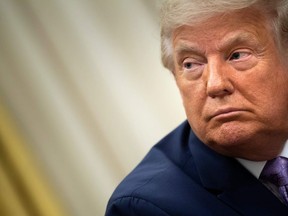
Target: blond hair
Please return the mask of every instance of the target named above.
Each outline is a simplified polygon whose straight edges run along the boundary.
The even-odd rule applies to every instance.
[[[183,25],[193,25],[220,13],[226,13],[250,7],[254,7],[267,15],[275,33],[275,42],[279,45],[279,49],[283,49],[284,46],[287,47],[288,41],[288,0],[167,0],[162,4],[161,17],[161,53],[163,65],[171,71],[174,71],[172,36],[174,30]]]

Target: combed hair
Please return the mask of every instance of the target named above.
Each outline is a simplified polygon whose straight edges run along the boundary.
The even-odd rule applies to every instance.
[[[262,12],[267,14],[268,18],[271,18],[271,26],[275,33],[275,40],[281,51],[287,48],[288,40],[288,0],[167,0],[162,4],[161,17],[161,50],[162,62],[165,67],[171,71],[174,70],[172,38],[174,30],[183,25],[193,25],[205,20],[218,14],[227,13],[246,8],[253,7]]]

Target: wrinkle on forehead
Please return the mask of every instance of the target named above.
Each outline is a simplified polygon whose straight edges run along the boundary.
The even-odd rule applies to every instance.
[[[219,51],[220,52],[227,48],[232,47],[235,45],[239,45],[243,44],[257,47],[258,42],[259,44],[258,36],[252,33],[248,32],[241,31],[237,31],[235,32],[231,32],[219,39],[214,41],[215,46],[215,50]],[[193,53],[201,55],[204,55],[207,48],[202,40],[199,42],[180,39],[175,45],[175,53],[181,53],[186,52]],[[261,48],[259,45],[259,49]],[[262,50],[258,50],[259,52]],[[208,40],[211,41],[211,39]]]
[[[263,34],[264,31],[270,31],[268,24],[267,19],[263,19],[263,15],[260,14],[254,11],[254,13],[245,11],[238,11],[240,12],[216,16],[203,22],[193,26],[185,25],[178,28],[174,31],[173,38],[174,52],[178,53],[181,52],[189,52],[204,53],[210,47],[206,47],[213,45],[216,50],[220,51],[225,47],[243,43],[250,44],[257,44],[260,40],[269,43],[267,35]]]

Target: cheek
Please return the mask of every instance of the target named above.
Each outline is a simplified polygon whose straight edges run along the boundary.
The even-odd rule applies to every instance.
[[[243,97],[251,103],[256,105],[261,106],[260,109],[265,108],[270,105],[275,105],[284,99],[284,100],[288,99],[287,96],[288,88],[288,71],[284,71],[282,67],[273,67],[265,62],[264,63],[260,63],[252,70],[247,73],[240,74],[237,78],[237,84],[236,88]]]
[[[274,68],[274,69],[267,70],[266,77],[264,72],[263,76],[256,78],[252,79],[254,80],[254,85],[252,85],[252,87],[254,91],[250,91],[255,93],[255,97],[259,101],[261,101],[266,104],[266,108],[269,103],[273,107],[282,105],[282,108],[284,104],[287,104],[288,94],[288,72],[284,71],[280,69],[278,70]],[[271,73],[271,71],[278,71],[278,73]]]
[[[282,121],[282,120],[286,121],[288,116],[288,72],[280,68],[269,68],[269,67],[250,75],[252,76],[246,76],[246,80],[242,83],[252,83],[251,86],[246,85],[246,91],[242,90],[247,94],[244,95],[249,102],[255,106],[255,112],[261,117],[265,118],[269,122]],[[275,73],[271,73],[272,70]]]
[[[270,116],[272,122],[273,121],[287,121],[288,123],[288,96],[287,92],[288,92],[287,86],[285,90],[283,89],[279,89],[282,87],[278,87],[280,88],[274,90],[268,93],[267,91],[266,102],[267,103],[263,103],[263,107],[262,108],[267,114],[267,116]]]
[[[201,122],[202,112],[205,102],[206,98],[204,88],[199,85],[194,85],[190,83],[190,85],[178,85],[182,98],[183,103],[187,117],[192,124],[192,121],[194,125],[200,124]]]
[[[201,106],[201,101],[203,101],[205,97],[205,96],[203,93],[205,92],[202,85],[200,84],[194,83],[187,81],[181,81],[183,82],[178,81],[177,84],[178,88],[179,88],[185,109],[197,109],[197,107]]]

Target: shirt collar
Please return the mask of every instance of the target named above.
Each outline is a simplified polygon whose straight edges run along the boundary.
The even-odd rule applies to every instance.
[[[266,162],[267,161],[252,161],[240,158],[236,158],[241,164],[257,178],[259,178],[260,175],[262,170],[263,169]],[[279,156],[283,156],[288,158],[288,140],[287,140],[282,151],[279,155]]]

